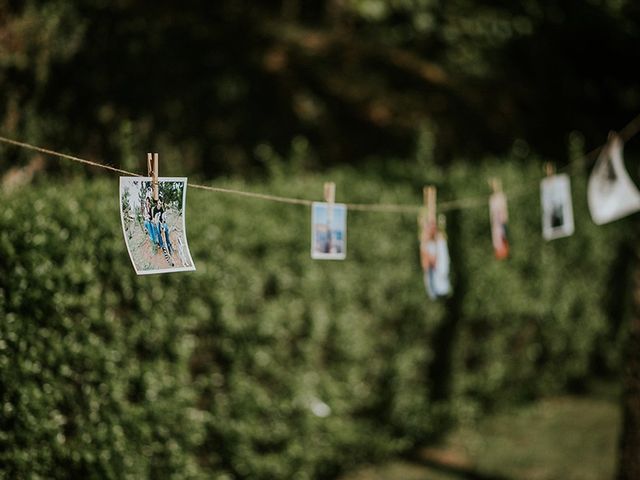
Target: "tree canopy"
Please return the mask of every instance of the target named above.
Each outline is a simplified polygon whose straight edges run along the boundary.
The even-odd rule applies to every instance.
[[[516,139],[523,139],[531,150],[561,161],[565,154],[568,134],[576,129],[600,144],[609,129],[621,126],[640,110],[640,88],[635,70],[639,53],[633,47],[640,38],[640,6],[627,0],[577,1],[528,0],[521,2],[452,0],[286,0],[257,2],[226,0],[215,2],[193,1],[180,4],[139,1],[62,0],[14,2],[0,1],[0,120],[4,134],[109,159],[114,164],[139,166],[139,152],[164,147],[188,172],[210,177],[226,172],[249,173],[261,164],[256,147],[266,142],[282,154],[289,151],[293,137],[307,137],[313,153],[307,160],[313,168],[339,163],[359,163],[373,155],[402,154],[413,150],[417,129],[429,129],[436,139],[436,160],[445,164],[456,156],[474,157],[482,153],[508,151]],[[0,160],[1,169],[16,158]]]

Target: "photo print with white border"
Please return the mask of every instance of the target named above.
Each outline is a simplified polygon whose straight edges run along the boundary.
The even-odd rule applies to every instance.
[[[602,150],[588,181],[588,205],[593,220],[596,225],[600,225],[617,220],[640,210],[640,193],[625,168],[622,152],[623,148],[623,140],[617,135],[613,134]]]
[[[507,196],[502,192],[496,192],[491,195],[489,200],[490,212],[490,218],[492,242],[496,259],[506,259],[509,255],[509,244],[507,232],[508,218]]]
[[[346,221],[347,209],[345,204],[317,202],[312,202],[311,257],[314,259],[343,260],[346,258],[346,245],[347,240],[346,235],[347,226]]]
[[[448,249],[447,238],[445,230],[446,221],[443,215],[439,215],[439,222],[427,221],[426,214],[419,217],[420,227],[420,258],[423,271],[423,280],[428,297],[433,300],[445,297],[451,293],[450,270],[450,257]]]
[[[154,202],[152,190],[152,179],[148,177],[120,177],[120,193],[119,198],[122,228],[128,252],[137,275],[189,271],[194,271],[195,267],[188,246],[185,224],[185,214],[187,178],[162,177],[158,179],[158,202]]]
[[[557,174],[544,178],[541,182],[541,193],[543,236],[546,240],[550,240],[570,236],[574,233],[574,223],[570,182],[568,174]]]

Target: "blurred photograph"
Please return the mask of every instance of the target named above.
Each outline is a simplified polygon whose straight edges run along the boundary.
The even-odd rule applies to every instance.
[[[588,181],[588,202],[590,213],[595,224],[600,225],[617,220],[640,210],[640,193],[630,177],[625,167],[622,153],[623,147],[623,140],[617,135],[612,135],[600,154]]]
[[[444,217],[441,217],[439,225],[434,221],[429,221],[425,218],[421,221],[420,242],[420,256],[424,282],[426,291],[430,299],[436,299],[447,296],[451,291],[451,286],[449,277],[450,269],[450,259],[444,225]]]
[[[186,178],[160,178],[158,188],[158,201],[153,200],[151,177],[120,177],[120,209],[124,238],[134,269],[138,275],[158,273],[163,273],[196,270],[187,243],[185,224]]]
[[[314,259],[341,260],[346,259],[346,218],[347,210],[345,204],[333,204],[318,202],[314,202],[312,206],[312,221],[311,257]]]
[[[502,192],[496,192],[491,195],[489,200],[490,214],[491,234],[495,257],[498,259],[506,259],[509,255],[509,242],[507,232],[508,216],[508,212],[506,195]]]
[[[574,223],[570,182],[568,174],[558,174],[546,177],[541,182],[541,192],[543,236],[546,240],[550,240],[569,236],[574,233]]]

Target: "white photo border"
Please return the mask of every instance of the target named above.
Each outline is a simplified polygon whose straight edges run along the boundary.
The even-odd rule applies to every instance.
[[[185,221],[186,213],[186,203],[187,177],[158,177],[158,183],[167,182],[183,182],[182,213],[182,229],[185,242],[185,246],[191,265],[190,267],[176,267],[148,270],[139,270],[136,265],[127,239],[122,208],[122,193],[123,183],[136,181],[143,182],[151,182],[153,177],[143,177],[121,176],[119,179],[119,193],[118,197],[120,216],[124,240],[132,264],[137,275],[146,275],[168,273],[190,271],[195,271],[196,269],[190,250],[188,243],[188,239]]]
[[[552,240],[560,238],[568,237],[574,234],[575,230],[572,199],[572,195],[570,178],[566,173],[562,173],[541,179],[541,194],[542,222],[543,228],[543,237],[547,240]],[[549,195],[555,183],[563,185],[564,196],[562,205],[564,221],[562,227],[551,227],[549,212],[547,206],[548,202],[546,197]]]
[[[317,260],[345,260],[347,252],[347,214],[348,210],[346,204],[338,203],[334,203],[330,204],[326,202],[313,202],[311,209],[311,258]],[[330,205],[334,209],[338,208],[344,211],[344,226],[343,239],[344,247],[342,253],[321,253],[316,251],[316,238],[314,224],[315,226],[316,207],[324,207],[328,209]]]

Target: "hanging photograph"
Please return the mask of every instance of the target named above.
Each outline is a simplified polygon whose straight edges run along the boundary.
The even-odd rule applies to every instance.
[[[138,275],[196,270],[188,247],[185,224],[186,178],[159,178],[158,199],[154,200],[151,177],[120,177],[120,209],[122,226],[126,245],[134,268]]]
[[[346,216],[347,210],[345,204],[334,204],[318,202],[312,203],[312,225],[311,256],[313,259],[342,260],[346,258]]]
[[[507,234],[508,214],[507,202],[506,195],[501,191],[491,194],[489,201],[490,212],[491,234],[493,247],[495,255],[497,259],[506,259],[509,255],[509,243]]]
[[[444,224],[444,217],[441,217],[440,225],[437,225],[435,221],[429,221],[425,219],[421,222],[422,226],[420,240],[420,256],[423,273],[423,277],[426,291],[430,299],[435,299],[447,296],[451,291],[451,286],[449,277],[450,269],[450,260]]]
[[[550,240],[569,236],[574,233],[574,224],[570,180],[567,174],[549,175],[541,181],[541,193],[543,236],[546,240]]]
[[[622,138],[615,134],[610,136],[608,143],[603,148],[598,158],[595,166],[590,176],[588,184],[588,202],[590,213],[595,224],[600,225],[617,220],[640,210],[640,193],[626,171],[622,154],[623,146]]]

